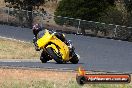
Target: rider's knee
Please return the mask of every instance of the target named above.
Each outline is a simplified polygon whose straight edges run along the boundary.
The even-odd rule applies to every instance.
[[[36,42],[37,40],[37,38],[35,36],[33,39],[33,42]]]

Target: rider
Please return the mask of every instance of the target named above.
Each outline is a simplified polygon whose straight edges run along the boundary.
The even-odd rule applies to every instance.
[[[37,45],[37,36],[40,31],[42,31],[42,27],[38,24],[35,24],[35,26],[34,24],[32,28],[34,36],[33,41],[33,42],[35,46],[36,51],[39,51],[40,50]]]
[[[37,45],[37,36],[40,31],[42,31],[42,28],[39,24],[35,24],[35,26],[34,24],[32,28],[34,36],[33,41],[33,42],[35,46],[36,51],[40,51],[39,47]],[[65,43],[66,44],[68,45],[69,44],[67,40],[66,40],[64,35],[62,33],[58,32],[57,33],[56,31],[55,36]]]

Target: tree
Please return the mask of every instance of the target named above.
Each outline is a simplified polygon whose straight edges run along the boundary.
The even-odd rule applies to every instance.
[[[29,23],[30,28],[32,25],[32,19],[33,21],[32,17],[32,13],[33,7],[37,5],[37,6],[41,6],[40,5],[45,3],[45,0],[5,0],[5,2],[8,2],[11,6],[12,7],[16,8],[20,10],[23,10],[21,9],[29,11],[28,14],[29,18],[27,19]]]
[[[115,0],[106,0],[109,4],[114,5],[115,4]]]
[[[132,11],[132,0],[124,0],[125,5],[129,13],[130,12]]]
[[[109,23],[120,25],[124,25],[123,22],[123,15],[121,11],[116,8],[112,7],[110,7],[105,11],[107,12],[103,13],[99,19],[99,21],[104,23],[111,24]]]
[[[87,20],[95,20],[97,21],[99,17],[100,17],[102,13],[106,11],[107,8],[110,8],[108,7],[114,5],[114,0],[63,0],[61,1],[60,2],[58,8],[56,10],[55,15],[67,16],[70,17],[82,19]]]
[[[27,11],[29,6],[30,6],[34,7],[32,6],[40,5],[45,3],[45,0],[6,0],[4,1],[9,3],[14,7],[15,6],[17,8],[21,9],[22,8],[23,9],[27,9]],[[28,8],[26,8],[26,7],[27,7]]]

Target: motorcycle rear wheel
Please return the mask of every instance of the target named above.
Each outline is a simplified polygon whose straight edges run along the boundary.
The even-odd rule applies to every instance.
[[[80,61],[79,60],[76,54],[70,59],[70,61],[71,63],[76,64]]]
[[[53,59],[59,64],[62,64],[63,63],[62,58],[60,58],[52,48],[48,48],[46,49],[48,53],[52,58]]]

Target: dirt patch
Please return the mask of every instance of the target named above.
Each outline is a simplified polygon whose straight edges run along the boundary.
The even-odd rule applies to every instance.
[[[45,80],[54,81],[52,82],[56,81],[60,82],[64,81],[62,82],[66,81],[68,82],[70,80],[75,79],[76,75],[76,73],[70,72],[66,72],[52,71],[37,70],[28,70],[14,69],[0,69],[0,79],[1,81],[14,79],[17,80],[30,80],[30,79],[34,80],[32,79],[37,80]]]

